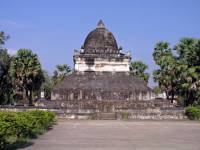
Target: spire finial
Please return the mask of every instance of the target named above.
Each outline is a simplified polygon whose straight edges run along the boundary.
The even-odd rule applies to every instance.
[[[100,19],[97,25],[97,28],[105,28],[105,26],[102,20]]]

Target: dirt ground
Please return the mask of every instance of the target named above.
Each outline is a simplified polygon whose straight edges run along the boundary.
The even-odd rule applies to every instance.
[[[59,120],[52,130],[49,131],[43,135],[39,136],[39,138],[31,141],[31,144],[23,149],[30,150],[200,150],[200,122],[186,121],[130,121],[108,120]]]

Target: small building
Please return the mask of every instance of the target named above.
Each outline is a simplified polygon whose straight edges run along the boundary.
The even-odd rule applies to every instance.
[[[130,52],[126,54],[122,53],[122,48],[119,48],[115,38],[111,32],[105,28],[104,23],[100,20],[96,28],[88,34],[82,47],[80,51],[76,50],[73,57],[74,63],[74,67],[75,71],[65,77],[65,78],[61,83],[57,85],[53,91],[52,98],[53,100],[76,101],[87,101],[85,100],[94,101],[130,101],[151,100],[153,96],[152,92],[145,82],[130,74],[130,66],[131,57]]]

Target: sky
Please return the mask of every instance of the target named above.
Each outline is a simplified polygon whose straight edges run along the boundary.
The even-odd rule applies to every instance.
[[[113,33],[117,41],[118,45],[123,47],[123,52],[126,53],[130,51],[132,55],[132,61],[141,60],[149,66],[147,72],[151,74],[153,70],[157,68],[153,60],[152,55],[155,44],[160,41],[168,41],[172,48],[181,38],[186,37],[200,38],[200,0],[117,0],[0,0],[0,29],[10,36],[10,38],[5,45],[11,55],[15,54],[18,49],[23,48],[31,49],[35,54],[36,52],[44,70],[48,71],[51,75],[57,64],[67,64],[73,67],[73,59],[74,49],[80,49],[83,44],[86,37],[90,31],[96,28],[96,25],[100,19],[102,19],[107,29]],[[149,86],[155,86],[155,85],[151,76]]]

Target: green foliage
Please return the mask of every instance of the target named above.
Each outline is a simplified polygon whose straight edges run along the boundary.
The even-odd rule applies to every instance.
[[[54,120],[55,116],[55,114],[51,112],[46,113],[46,111],[34,110],[36,111],[30,111],[29,113],[33,116],[35,116],[36,121],[37,119],[37,124],[36,126],[40,129],[46,129],[51,125]]]
[[[33,54],[31,50],[27,49],[20,49],[14,57],[11,62],[11,65],[10,70],[15,88],[18,91],[26,91],[26,99],[29,100],[29,104],[32,104],[32,92],[35,90],[39,90],[44,80],[43,73],[41,67],[41,65],[36,54]],[[29,95],[27,94],[30,93]]]
[[[0,104],[2,104],[11,103],[13,90],[12,89],[11,77],[9,73],[10,64],[11,58],[7,52],[7,50],[5,49],[0,49],[0,90],[1,88],[0,93]]]
[[[196,92],[195,97],[194,105],[199,106],[200,106],[200,89]]]
[[[7,35],[2,31],[0,31],[0,49],[2,44],[3,45],[4,45],[6,40],[9,39],[9,36]]]
[[[129,118],[129,113],[127,112],[122,112],[122,119],[124,120],[128,120]]]
[[[134,61],[136,62],[131,62],[130,66],[130,70],[133,75],[136,76],[147,83],[148,83],[149,75],[148,73],[145,73],[146,69],[148,69],[148,66],[142,62],[140,61]]]
[[[161,89],[157,86],[153,88],[153,92],[157,94],[162,93]]]
[[[172,102],[175,95],[181,99],[179,102],[183,103],[182,102],[183,99],[184,101],[184,105],[187,106],[196,103],[198,103],[198,98],[197,94],[200,87],[200,39],[188,38],[183,38],[177,43],[173,49],[177,53],[173,53],[171,48],[169,48],[169,44],[166,42],[161,42],[157,43],[154,49],[153,57],[155,62],[159,67],[156,71],[155,69],[153,73],[154,80],[159,83],[158,84],[161,90],[166,92],[168,99],[171,97]]]
[[[52,126],[55,120],[55,115],[53,112],[37,110],[33,110],[35,111],[19,112],[8,112],[4,111],[0,112],[0,148],[6,147],[4,146],[8,144],[9,144],[8,138],[13,137],[17,140],[25,138],[30,138],[35,137],[39,134],[43,133],[46,130],[51,126]]]
[[[179,97],[177,99],[177,106],[185,107],[183,106],[185,106],[186,97],[182,96],[183,95],[178,95]]]
[[[16,123],[15,119],[16,120],[14,115],[12,114],[14,113],[9,114],[4,112],[0,112],[0,149],[4,147],[7,143],[8,145],[8,141],[7,140],[11,135],[16,133],[15,130],[15,125],[16,127],[15,121]]]
[[[153,56],[155,62],[159,67],[159,69],[155,70],[154,69],[153,75],[154,81],[158,82],[159,88],[166,93],[168,100],[170,95],[171,96],[171,100],[173,103],[173,99],[177,88],[176,86],[178,81],[176,75],[177,75],[179,70],[177,70],[177,64],[176,60],[173,56],[172,51],[169,47],[169,44],[166,42],[158,42],[155,47],[154,49]]]
[[[184,63],[191,67],[195,66],[199,66],[200,64],[200,39],[190,38],[182,38],[179,43],[174,47],[176,48],[174,48],[179,56],[180,59],[183,60]]]
[[[66,64],[62,64],[64,65],[57,65],[56,67],[56,71],[55,69],[53,77],[50,77],[47,72],[43,71],[44,79],[44,81],[41,88],[45,93],[45,98],[47,99],[51,99],[51,93],[54,87],[55,86],[62,81],[65,77],[66,76],[71,72],[72,72],[71,68]]]
[[[188,38],[182,38],[178,44],[176,44],[175,49],[178,55],[177,59],[181,64],[182,71],[180,75],[180,91],[182,95],[182,96],[186,97],[186,106],[193,104],[194,102],[198,100],[197,96],[198,92],[199,89],[200,91],[200,39]]]
[[[66,64],[62,64],[64,65],[58,65],[56,66],[56,70],[54,72],[53,78],[53,82],[54,86],[62,81],[66,75],[67,75],[72,71],[70,67]]]
[[[0,33],[0,90],[0,104],[11,104],[15,102],[19,99],[19,100],[23,100],[23,104],[26,100],[29,101],[30,106],[32,103],[32,98],[37,98],[39,95],[40,89],[44,80],[44,76],[41,67],[40,63],[36,54],[32,53],[32,51],[28,49],[20,49],[15,56],[12,57],[8,54],[6,49],[2,47],[5,43],[9,36],[7,36],[2,30]]]
[[[0,33],[0,104],[12,103],[12,93],[13,93],[12,89],[11,78],[9,72],[11,58],[7,52],[7,50],[1,46],[4,45],[6,40],[9,38],[2,30]]]
[[[156,64],[160,66],[161,66],[161,68],[165,67],[169,61],[171,59],[172,53],[171,49],[169,48],[169,44],[166,42],[158,42],[155,46],[153,54],[153,58],[154,58]],[[167,59],[168,61],[166,61]]]
[[[196,107],[190,106],[186,108],[186,112],[185,113],[190,120],[199,120],[200,118],[200,109]]]
[[[6,49],[2,47],[5,43],[9,36],[7,36],[2,30],[0,33],[0,104],[13,104],[13,103],[18,101],[19,100],[23,103],[29,102],[30,105],[32,105],[32,100],[33,98],[37,98],[40,96],[40,92],[42,89],[45,93],[45,98],[50,99],[51,97],[51,93],[55,85],[63,80],[66,75],[71,72],[71,68],[67,65],[65,64],[56,66],[56,69],[52,78],[48,76],[47,72],[42,71],[41,65],[36,54],[35,54],[29,49],[19,49],[16,55],[12,56],[12,57],[8,54]]]
[[[51,93],[53,89],[54,84],[53,86],[53,81],[51,77],[49,76],[47,72],[43,71],[44,77],[44,81],[41,88],[45,93],[44,97],[45,95],[45,99],[51,99]]]

